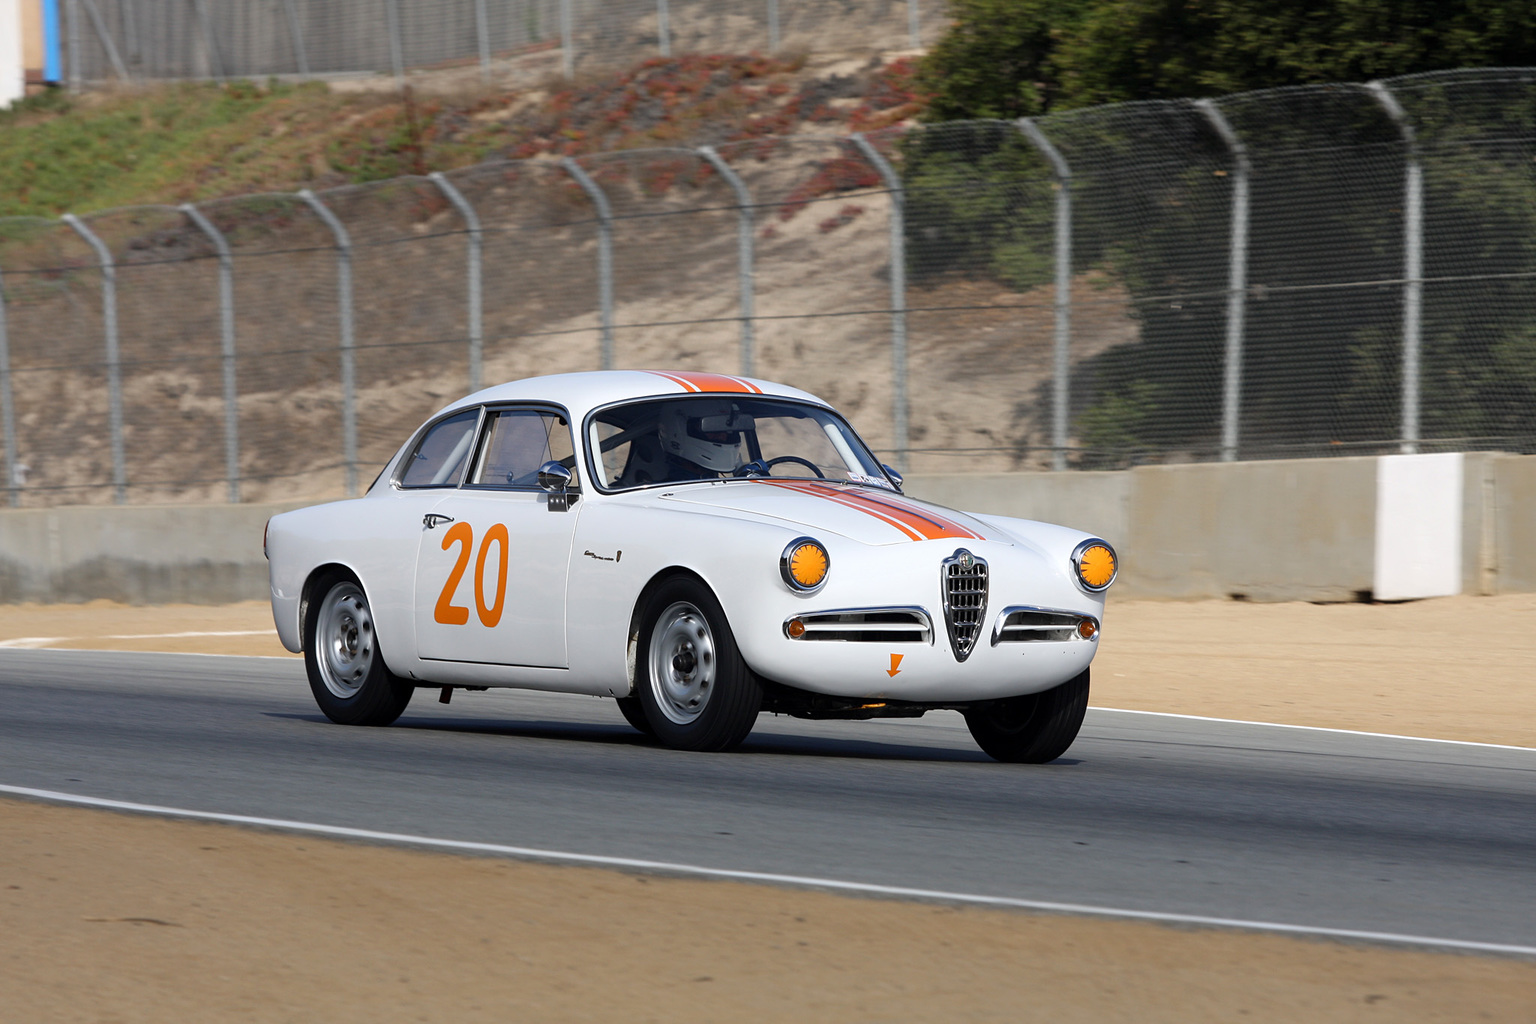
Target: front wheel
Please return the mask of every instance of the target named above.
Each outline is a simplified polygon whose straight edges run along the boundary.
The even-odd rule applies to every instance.
[[[1045,763],[1060,757],[1074,742],[1084,717],[1089,697],[1089,669],[1084,669],[1078,676],[1050,690],[975,706],[963,714],[973,737],[984,752],[999,761],[1011,763]]]
[[[698,580],[678,576],[661,584],[649,597],[641,616],[640,645],[636,663],[638,696],[651,731],[666,747],[701,751],[724,751],[739,745],[753,728],[763,700],[761,687],[737,649],[724,613],[711,591]]]
[[[320,709],[334,723],[354,725],[388,725],[398,718],[410,701],[415,686],[389,672],[380,653],[366,594],[354,578],[342,577],[323,583],[319,589],[323,596],[309,605],[305,623],[305,663],[311,688]]]

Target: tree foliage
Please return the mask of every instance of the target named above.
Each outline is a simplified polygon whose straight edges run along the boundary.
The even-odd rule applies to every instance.
[[[1030,116],[1061,109],[1118,101],[1203,96],[1281,86],[1354,81],[1460,67],[1536,66],[1536,5],[1513,0],[1153,0],[951,0],[954,28],[935,46],[925,65],[923,81],[934,96],[927,115],[932,120]]]
[[[1359,449],[1397,437],[1402,381],[1403,141],[1377,101],[1362,89],[1330,85],[1466,67],[1536,67],[1536,5],[1482,0],[952,0],[957,25],[933,50],[922,71],[931,121],[1034,116],[1072,166],[1074,277],[1113,280],[1127,289],[1140,337],[1078,361],[1073,372],[1073,435],[1085,449],[1080,464],[1107,464],[1170,452],[1213,453],[1220,444],[1231,155],[1203,117],[1187,104],[1143,103],[1296,86],[1313,87],[1222,102],[1253,162],[1242,396],[1244,454]],[[1528,287],[1536,256],[1536,74],[1528,70],[1427,76],[1393,86],[1416,127],[1425,183],[1422,425],[1425,436],[1536,450],[1536,301]],[[934,125],[904,143],[915,285],[978,273],[1020,290],[1049,283],[1053,257],[1048,170],[1006,125]],[[1050,405],[1043,389],[1033,400],[1038,437]]]

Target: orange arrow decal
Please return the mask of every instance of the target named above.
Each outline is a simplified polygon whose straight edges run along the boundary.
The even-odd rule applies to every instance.
[[[891,666],[888,671],[888,675],[893,677],[900,672],[900,665],[904,656],[900,654],[890,654]]]

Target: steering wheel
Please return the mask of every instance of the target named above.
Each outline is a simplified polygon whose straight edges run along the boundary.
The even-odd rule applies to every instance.
[[[825,474],[812,462],[804,458],[793,455],[783,455],[766,461],[763,465],[770,471],[774,466],[788,462],[792,462],[800,464],[811,470],[819,479],[826,479]]]

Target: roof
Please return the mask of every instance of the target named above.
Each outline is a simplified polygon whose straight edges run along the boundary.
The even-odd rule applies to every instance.
[[[539,400],[561,404],[579,418],[592,408],[629,399],[695,394],[758,394],[809,401],[830,408],[829,404],[809,393],[788,386],[754,378],[691,371],[637,370],[617,370],[570,373],[532,377],[492,386],[458,400],[446,408],[453,409],[491,402]]]

